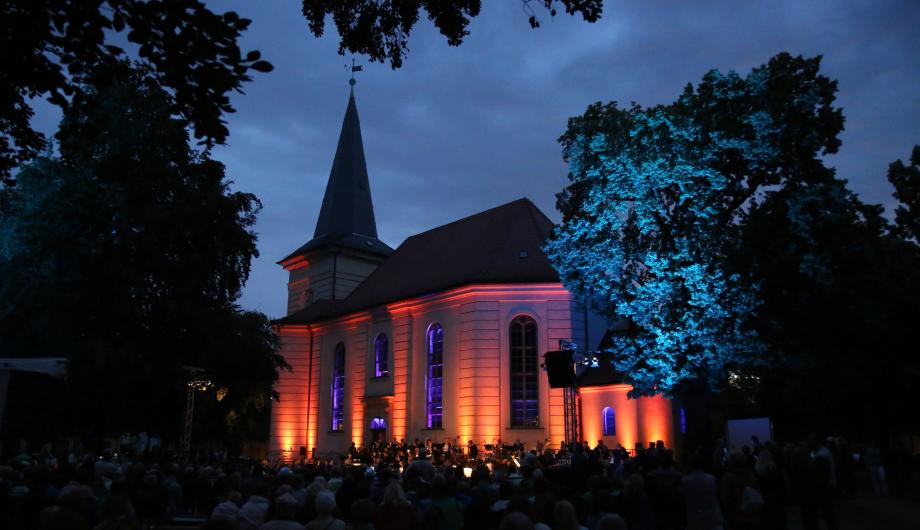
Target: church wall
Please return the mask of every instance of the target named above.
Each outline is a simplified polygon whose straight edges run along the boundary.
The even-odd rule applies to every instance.
[[[298,311],[304,308],[309,300],[305,293],[311,288],[311,283],[308,264],[303,260],[295,267],[289,268],[288,296],[287,313],[289,315]]]
[[[340,251],[336,253],[328,252],[309,254],[309,259],[302,257],[292,259],[286,266],[289,273],[287,315],[292,314],[302,309],[314,300],[327,299],[344,299],[365,279],[371,274],[378,265],[382,257],[350,251]]]
[[[662,396],[646,397],[630,400],[627,395],[632,386],[624,384],[580,388],[581,417],[583,438],[593,446],[603,438],[605,445],[614,446],[618,443],[630,450],[634,450],[637,443],[647,448],[649,442],[664,441],[667,447],[674,447],[674,431],[670,400]],[[613,407],[615,415],[616,434],[612,436],[603,436],[604,422],[604,411],[605,407]]]
[[[667,447],[674,447],[674,440],[672,410],[671,400],[660,395],[652,397],[645,397],[637,400],[638,415],[641,419],[639,432],[640,440],[647,446],[649,442],[664,441]]]
[[[389,415],[391,420],[390,437],[399,440],[408,439],[409,419],[410,387],[409,382],[414,370],[410,361],[413,359],[412,350],[413,323],[411,316],[408,312],[400,312],[392,316],[392,340],[391,351],[392,359],[391,376],[393,387],[393,396],[389,408]]]
[[[593,446],[600,440],[604,440],[605,446],[614,447],[618,444],[630,450],[635,449],[635,443],[642,441],[639,435],[639,422],[637,401],[629,399],[627,395],[631,389],[630,385],[621,384],[596,387],[587,387],[579,389],[583,438]],[[615,415],[615,435],[609,436],[604,436],[604,411],[605,407],[613,407]]]
[[[273,415],[273,447],[297,449],[301,445],[317,449],[317,457],[328,451],[343,452],[351,442],[364,446],[370,439],[370,418],[380,415],[386,422],[388,439],[451,441],[486,443],[522,441],[529,445],[549,439],[554,448],[564,439],[563,390],[549,388],[545,372],[540,370],[540,426],[536,428],[512,428],[510,422],[510,322],[519,315],[528,315],[537,322],[539,363],[545,351],[559,349],[559,339],[581,343],[585,332],[584,312],[573,305],[566,290],[559,284],[521,284],[466,287],[396,303],[314,326],[313,386],[306,376],[307,332],[296,335],[282,329],[283,353],[296,370],[290,375],[283,374],[278,386],[284,404]],[[660,399],[626,400],[627,385],[583,389],[581,402],[583,419],[582,434],[594,444],[602,435],[602,407],[613,402],[617,413],[617,438],[605,440],[631,448],[648,435],[671,442],[669,401]],[[427,334],[430,325],[437,322],[444,328],[444,412],[442,429],[428,429],[426,412]],[[331,369],[335,346],[340,340],[346,345],[344,432],[330,432]],[[389,341],[389,377],[374,378],[374,338],[383,331]],[[308,399],[306,387],[310,389],[309,405],[302,403]],[[640,417],[649,418],[640,428]],[[309,420],[295,418],[309,413]],[[297,436],[285,434],[290,431],[303,433]]]
[[[501,411],[500,364],[501,352],[500,311],[499,302],[472,300],[460,305],[459,340],[456,356],[458,360],[457,367],[458,404],[454,413],[458,423],[458,434],[461,445],[472,439],[478,442],[496,443],[501,436]]]
[[[346,392],[346,402],[344,406],[344,426],[342,431],[332,432],[331,427],[331,396],[332,366],[335,347],[339,342],[345,343],[345,385],[346,389],[352,383],[348,368],[353,357],[347,334],[344,329],[334,329],[324,328],[324,334],[318,342],[321,362],[317,380],[319,381],[316,417],[316,457],[321,458],[326,458],[330,456],[328,452],[333,451],[340,453],[347,449],[351,441],[349,432],[351,416],[350,405],[351,392]]]
[[[297,452],[301,446],[307,445],[306,434],[307,434],[308,402],[307,395],[308,389],[309,335],[303,327],[290,327],[281,330],[280,334],[281,348],[286,360],[291,365],[292,371],[279,371],[279,379],[275,387],[282,399],[272,401],[271,411],[272,415],[270,438],[270,448]]]
[[[422,440],[429,438],[436,442],[453,441],[457,435],[458,427],[457,409],[458,387],[455,383],[460,374],[457,355],[460,334],[459,313],[450,306],[441,302],[417,307],[411,313],[412,322],[410,339],[411,345],[411,372],[406,380],[410,383],[407,389],[408,410],[409,414],[407,439],[418,438]],[[438,429],[428,429],[427,424],[427,413],[426,409],[427,389],[426,385],[428,352],[427,343],[427,334],[431,324],[439,323],[443,329],[443,375],[442,404],[443,408],[442,427]]]

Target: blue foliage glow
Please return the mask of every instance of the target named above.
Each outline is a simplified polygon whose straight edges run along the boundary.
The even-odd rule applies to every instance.
[[[755,333],[745,324],[758,306],[757,288],[749,279],[726,273],[724,240],[733,228],[732,211],[726,215],[726,190],[733,182],[719,167],[727,157],[742,158],[747,168],[766,167],[776,156],[768,139],[778,131],[771,117],[763,112],[748,113],[740,124],[744,134],[721,134],[718,129],[702,127],[690,114],[680,112],[681,99],[672,107],[618,109],[615,105],[591,108],[584,118],[572,120],[565,149],[578,206],[557,229],[544,249],[572,293],[612,320],[628,319],[631,333],[612,337],[615,368],[627,374],[637,394],[669,393],[681,381],[702,376],[715,383],[728,363],[752,358],[763,348]],[[727,75],[711,72],[708,78],[724,101],[743,97],[747,91],[762,89],[758,71],[745,80],[732,73]]]

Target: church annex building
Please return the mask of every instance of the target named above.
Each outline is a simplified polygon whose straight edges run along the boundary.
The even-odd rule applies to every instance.
[[[276,388],[280,399],[272,403],[270,451],[318,456],[347,450],[351,443],[364,447],[374,440],[429,439],[439,442],[490,444],[522,441],[531,449],[538,441],[557,448],[564,439],[563,389],[551,389],[542,365],[544,352],[559,349],[560,339],[596,347],[606,331],[598,320],[577,305],[540,249],[554,225],[529,199],[521,199],[410,237],[394,251],[378,239],[356,104],[352,90],[313,238],[279,262],[289,272],[287,316],[275,322],[281,341],[282,354],[293,370],[281,372]],[[609,447],[618,443],[629,449],[659,440],[674,446],[672,403],[664,397],[627,399],[630,388],[612,369],[590,368],[580,373],[578,395],[581,436],[592,445],[602,438]]]

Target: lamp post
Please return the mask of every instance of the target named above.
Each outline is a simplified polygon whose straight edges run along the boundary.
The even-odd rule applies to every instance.
[[[183,430],[179,448],[179,461],[184,463],[188,461],[190,452],[193,422],[194,405],[196,393],[206,391],[213,386],[212,382],[205,374],[204,369],[195,367],[184,367],[189,376],[186,384],[187,388],[186,410],[184,415]]]

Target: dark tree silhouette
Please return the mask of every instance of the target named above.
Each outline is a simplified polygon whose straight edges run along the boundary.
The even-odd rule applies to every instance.
[[[459,46],[469,33],[468,28],[471,19],[479,15],[481,4],[480,0],[415,0],[393,1],[360,0],[356,1],[338,0],[303,0],[303,14],[308,21],[310,30],[318,37],[324,33],[326,16],[331,15],[340,36],[339,53],[347,52],[367,55],[372,61],[383,62],[388,61],[394,69],[399,68],[408,51],[408,40],[422,10],[445,37],[451,46]],[[521,0],[521,4],[532,28],[539,27],[540,21],[530,4],[542,5],[550,16],[557,16],[556,6],[561,4],[565,12],[570,15],[580,14],[587,22],[596,22],[602,14],[603,0]]]
[[[900,160],[893,162],[888,168],[888,180],[895,188],[894,197],[899,201],[900,205],[895,211],[897,228],[901,237],[912,238],[915,242],[920,243],[920,145],[915,145],[911,153],[910,163],[906,165]]]
[[[173,117],[174,97],[161,88],[155,75],[145,69],[135,70],[123,62],[96,69],[66,112],[59,131],[60,157],[39,159],[19,172],[17,185],[0,192],[0,349],[7,355],[64,355],[72,361],[64,398],[56,406],[62,428],[94,428],[102,431],[143,429],[169,432],[177,427],[185,380],[182,365],[207,368],[218,386],[230,389],[221,412],[229,419],[267,402],[282,359],[277,353],[277,340],[265,315],[242,311],[234,304],[249,274],[251,258],[258,256],[253,226],[260,204],[253,195],[231,190],[222,164],[191,148],[183,120]]]
[[[137,46],[136,55],[150,66],[152,75],[174,94],[170,111],[192,126],[196,137],[207,145],[223,142],[228,134],[222,115],[233,112],[228,95],[232,91],[240,91],[242,84],[250,79],[250,70],[268,72],[273,65],[261,59],[258,51],[241,52],[236,41],[251,22],[232,12],[216,14],[197,0],[4,0],[0,5],[0,47],[3,51],[0,77],[0,183],[10,183],[10,173],[18,165],[36,156],[46,145],[44,137],[31,128],[29,121],[33,114],[30,98],[46,97],[53,104],[66,108],[96,67],[123,55],[123,50],[112,43],[116,34],[125,33],[128,42]]]

